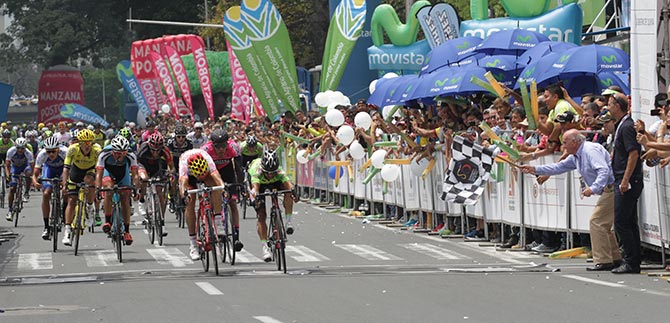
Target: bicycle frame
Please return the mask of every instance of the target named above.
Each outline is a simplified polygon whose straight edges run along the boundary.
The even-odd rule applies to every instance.
[[[146,220],[150,243],[153,244],[157,235],[158,239],[159,245],[163,246],[163,238],[162,225],[164,218],[162,206],[160,202],[160,198],[157,198],[156,187],[163,187],[162,193],[165,194],[167,183],[165,179],[161,177],[154,177],[143,181],[148,184],[147,193],[149,200],[149,206]]]
[[[85,222],[86,218],[85,214],[86,204],[86,194],[87,188],[94,187],[84,184],[86,183],[78,183],[74,185],[76,185],[78,189],[77,198],[77,203],[75,209],[75,216],[71,224],[74,242],[74,252],[75,256],[78,255],[78,249],[80,237],[83,233],[86,227]]]
[[[50,204],[50,215],[49,220],[51,233],[53,252],[57,252],[58,238],[58,233],[61,229],[63,220],[62,208],[62,204],[61,188],[62,180],[59,178],[39,178],[38,180],[41,182],[50,182],[52,185],[52,190]]]
[[[216,225],[213,216],[213,209],[211,204],[210,195],[212,192],[224,190],[227,186],[206,187],[203,183],[199,183],[197,189],[188,190],[186,194],[197,194],[199,203],[196,220],[196,228],[197,242],[200,249],[201,259],[205,272],[209,271],[209,253],[211,253],[216,275],[220,274],[219,273],[217,258],[217,249],[218,237]]]
[[[13,216],[14,222],[14,227],[18,227],[18,219],[21,212],[23,208],[23,199],[24,183],[24,179],[28,179],[29,177],[22,174],[12,174],[12,178],[13,177],[17,179],[17,185],[14,191],[14,197],[12,209]]]
[[[267,196],[271,196],[272,205],[270,213],[270,222],[268,226],[268,243],[273,252],[274,257],[277,264],[277,269],[286,273],[287,271],[285,250],[287,239],[278,199],[279,194],[293,192],[290,190],[273,190],[271,191],[258,194],[258,196],[263,198]]]
[[[116,248],[117,258],[120,263],[123,262],[122,252],[123,236],[125,230],[125,226],[122,217],[122,211],[119,193],[119,191],[131,191],[133,196],[135,195],[136,191],[134,187],[128,186],[121,186],[115,185],[111,188],[102,188],[97,191],[102,192],[113,192],[112,201],[112,227],[109,235]]]

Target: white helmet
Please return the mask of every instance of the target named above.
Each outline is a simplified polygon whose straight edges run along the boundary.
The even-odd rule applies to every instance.
[[[89,124],[87,127],[88,130],[93,130],[96,128],[94,126]]]
[[[52,136],[44,140],[43,144],[43,148],[49,150],[58,148],[59,144],[60,144],[57,137],[56,136]]]
[[[199,122],[197,122],[194,124],[194,128],[203,128],[203,123]]]
[[[130,143],[125,137],[118,135],[112,139],[111,144],[112,150],[117,151],[127,151],[130,147]]]
[[[27,142],[25,138],[20,137],[15,140],[15,146],[18,148],[25,148],[27,144]]]

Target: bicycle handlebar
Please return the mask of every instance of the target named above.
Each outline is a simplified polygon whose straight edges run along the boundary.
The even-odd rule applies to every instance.
[[[210,187],[206,187],[195,189],[187,190],[187,194],[196,194],[201,192],[205,192],[220,191],[225,190],[228,185],[226,184],[225,184],[221,186]]]
[[[274,190],[270,191],[267,191],[262,193],[258,193],[256,196],[260,197],[265,196],[270,196],[282,194],[287,193],[294,193],[294,191],[292,190],[282,190],[276,191],[278,190]]]

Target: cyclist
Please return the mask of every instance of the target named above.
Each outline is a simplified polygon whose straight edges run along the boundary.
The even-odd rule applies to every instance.
[[[194,131],[190,132],[187,136],[187,137],[192,143],[195,149],[196,148],[200,148],[206,143],[208,139],[207,137],[203,132],[203,124],[200,122],[196,122],[194,126]]]
[[[8,150],[15,144],[13,140],[11,138],[11,132],[9,129],[6,129],[2,130],[2,137],[0,140],[0,161],[4,164]],[[4,171],[4,166],[3,168]]]
[[[256,199],[256,195],[267,190],[292,190],[293,186],[288,177],[279,164],[279,160],[275,151],[265,150],[262,158],[256,159],[249,165],[249,172],[252,188],[250,192],[250,198],[252,201]],[[255,207],[257,215],[257,231],[262,244],[263,259],[267,262],[272,261],[272,253],[267,243],[267,230],[266,217],[265,198],[256,200]],[[293,194],[285,194],[283,203],[286,215],[286,233],[290,235],[294,230],[291,224],[291,219],[293,208]]]
[[[228,134],[221,129],[216,129],[210,135],[210,141],[203,145],[202,149],[208,153],[212,158],[220,175],[225,183],[238,183],[242,182],[241,160],[238,146],[233,140],[229,139]],[[237,206],[238,188],[229,189],[231,201],[229,204],[231,210],[233,222],[233,245],[236,251],[241,251],[243,247],[243,243],[239,239],[239,214]],[[222,215],[215,218],[218,226],[222,225],[223,221]]]
[[[38,179],[40,176],[44,178],[61,178],[63,171],[64,162],[67,153],[67,149],[60,145],[56,136],[52,136],[44,140],[43,147],[39,152],[36,158],[35,167],[32,178],[33,185],[38,189],[43,189],[42,208],[44,226],[44,230],[41,237],[45,240],[50,240],[50,228],[49,224],[50,204],[52,193],[52,186],[51,182],[44,182],[44,184]]]
[[[64,146],[68,146],[70,143],[71,138],[71,134],[69,133],[65,122],[62,121],[58,123],[58,133],[56,133],[56,135],[60,143]]]
[[[147,186],[144,180],[161,175],[162,171],[166,170],[170,173],[175,173],[175,169],[173,163],[173,158],[171,152],[164,144],[164,139],[159,132],[153,132],[141,146],[137,155],[139,166],[139,175],[141,179],[141,194],[143,197]],[[158,195],[161,209],[163,216],[165,213],[166,201],[163,194],[163,187],[157,186],[154,193]],[[163,236],[167,236],[167,232],[163,220],[160,225],[163,227]],[[143,198],[139,203],[144,203]]]
[[[260,143],[254,135],[248,135],[245,142],[240,143],[240,150],[242,158],[242,165],[246,168],[254,159],[261,158],[263,154],[263,144]]]
[[[201,182],[210,187],[225,185],[211,156],[205,151],[201,149],[193,149],[185,152],[181,155],[179,163],[179,190],[183,199],[186,199],[186,190],[197,188],[197,183]],[[199,260],[200,256],[196,240],[195,209],[196,195],[192,193],[187,201],[185,212],[190,244],[189,253],[192,260]],[[222,207],[222,194],[212,194],[211,199],[214,215],[220,215]]]
[[[151,135],[158,133],[156,129],[156,122],[152,120],[148,120],[146,124],[146,130],[142,133],[140,142],[142,143],[147,141]]]
[[[137,151],[137,145],[135,141],[130,128],[126,127],[125,127],[121,129],[120,128],[118,135],[120,135],[127,139],[129,141],[129,145],[130,145],[129,151],[133,152]]]
[[[130,147],[129,142],[124,136],[116,136],[111,142],[110,146],[105,147],[99,156],[96,166],[96,176],[95,183],[96,187],[112,188],[114,185],[123,186],[131,186],[131,176],[135,187],[138,187],[138,169],[137,158],[134,153],[129,151]],[[124,191],[120,193],[120,201],[122,209],[125,230],[123,238],[126,245],[131,245],[133,241],[132,237],[129,231],[130,225],[130,201],[128,191]],[[104,197],[104,203],[105,223],[102,227],[103,232],[110,233],[112,226],[112,200],[113,194],[107,193]]]
[[[7,221],[13,221],[12,211],[13,209],[14,194],[17,186],[16,177],[20,175],[31,176],[34,163],[34,156],[30,151],[26,149],[27,143],[25,139],[20,137],[15,140],[15,145],[8,150],[5,162],[5,174],[11,174],[11,176],[9,184],[10,188],[8,201],[9,203],[9,211],[6,217]],[[27,202],[25,195],[22,201]]]
[[[173,138],[168,139],[167,146],[171,153],[173,158],[173,163],[174,169],[178,169],[180,156],[187,150],[193,149],[193,144],[186,138],[187,130],[185,126],[179,123],[175,128],[175,134]],[[177,184],[175,180],[172,183],[173,190],[171,191],[172,196],[177,196]]]
[[[65,214],[65,232],[62,241],[64,245],[71,246],[71,223],[74,215],[78,197],[78,188],[75,184],[82,183],[89,185],[94,185],[95,167],[102,148],[93,142],[95,136],[92,131],[85,129],[78,133],[77,138],[78,142],[69,146],[64,163],[63,176],[62,175],[64,195],[68,195],[68,202]],[[93,200],[95,196],[92,189],[88,188],[86,196],[87,204],[86,209],[86,213],[90,215],[94,214]]]
[[[98,123],[94,125],[89,125],[88,128],[90,130],[94,130],[95,138],[95,143],[99,144],[102,148],[106,140],[106,136],[104,132],[102,132],[102,128],[100,124]]]

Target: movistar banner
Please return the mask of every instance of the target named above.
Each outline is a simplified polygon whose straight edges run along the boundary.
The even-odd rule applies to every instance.
[[[368,48],[368,61],[370,69],[379,70],[394,70],[419,71],[424,63],[427,56],[431,49],[429,44],[425,39],[408,46],[400,47],[391,45],[373,46]]]
[[[147,101],[133,72],[130,61],[125,60],[117,64],[117,76],[119,80],[123,85],[126,90],[132,97],[137,104],[139,111],[146,116],[151,116],[151,111]]]
[[[545,34],[550,40],[557,41],[570,42],[581,45],[581,33],[583,14],[581,8],[575,3],[568,4],[547,12],[543,3],[546,1],[509,1],[509,3],[504,2],[505,8],[510,17],[501,18],[478,20],[461,21],[460,36],[476,36],[481,38],[485,38],[492,33],[502,30],[519,28],[533,30]]]
[[[60,109],[60,113],[62,117],[81,121],[92,124],[99,124],[106,128],[110,124],[103,118],[89,109],[81,105],[77,104],[64,104]]]

